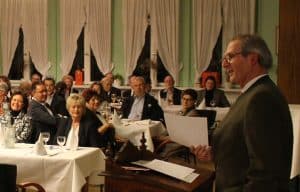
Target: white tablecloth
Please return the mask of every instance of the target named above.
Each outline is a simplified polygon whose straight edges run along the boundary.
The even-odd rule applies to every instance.
[[[86,177],[90,176],[93,172],[105,169],[104,155],[100,149],[96,148],[84,148],[80,147],[78,151],[63,151],[56,149],[58,148],[49,151],[56,155],[48,156],[50,155],[40,156],[33,154],[33,145],[27,144],[16,144],[15,149],[0,149],[0,163],[17,164],[17,182],[33,182],[38,183],[44,187],[47,192],[56,192],[60,191],[67,192],[80,192],[82,187],[86,182]],[[56,151],[60,153],[55,154]]]
[[[114,124],[115,129],[117,135],[123,138],[129,139],[135,146],[140,146],[141,144],[142,133],[144,132],[146,140],[147,149],[153,152],[154,151],[154,147],[152,139],[152,137],[162,135],[166,130],[163,124],[159,121],[147,120],[135,121],[131,121],[127,119],[122,119],[122,120],[121,124]]]
[[[293,123],[293,152],[292,161],[291,174],[290,178],[292,178],[298,175],[300,175],[300,135],[300,105],[289,105]]]

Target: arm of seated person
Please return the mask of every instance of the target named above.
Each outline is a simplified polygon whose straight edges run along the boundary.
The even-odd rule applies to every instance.
[[[99,127],[97,131],[98,131],[98,134],[99,132],[102,136],[108,129],[114,128],[112,124],[110,123],[104,123],[103,125]]]

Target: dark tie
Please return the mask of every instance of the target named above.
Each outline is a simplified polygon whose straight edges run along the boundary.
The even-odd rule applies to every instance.
[[[49,113],[53,116],[53,112],[50,105],[46,102],[45,101],[44,105]]]

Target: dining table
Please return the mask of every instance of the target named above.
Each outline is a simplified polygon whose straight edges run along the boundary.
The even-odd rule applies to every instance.
[[[105,156],[99,148],[85,147],[80,147],[76,150],[69,150],[63,147],[46,145],[45,147],[47,154],[43,155],[38,155],[35,151],[34,144],[17,143],[13,148],[8,148],[0,147],[0,163],[9,164],[15,164],[17,167],[17,183],[28,182],[32,182],[40,184],[47,192],[56,192],[60,191],[69,192],[80,192],[90,176],[96,176],[97,174],[105,169]],[[99,180],[97,178],[93,180]]]

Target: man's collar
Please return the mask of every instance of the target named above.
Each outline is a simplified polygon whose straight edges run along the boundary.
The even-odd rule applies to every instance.
[[[260,75],[254,78],[247,83],[246,84],[242,89],[241,92],[243,93],[247,91],[257,80],[263,77],[269,75],[267,74],[263,74],[261,75]]]

